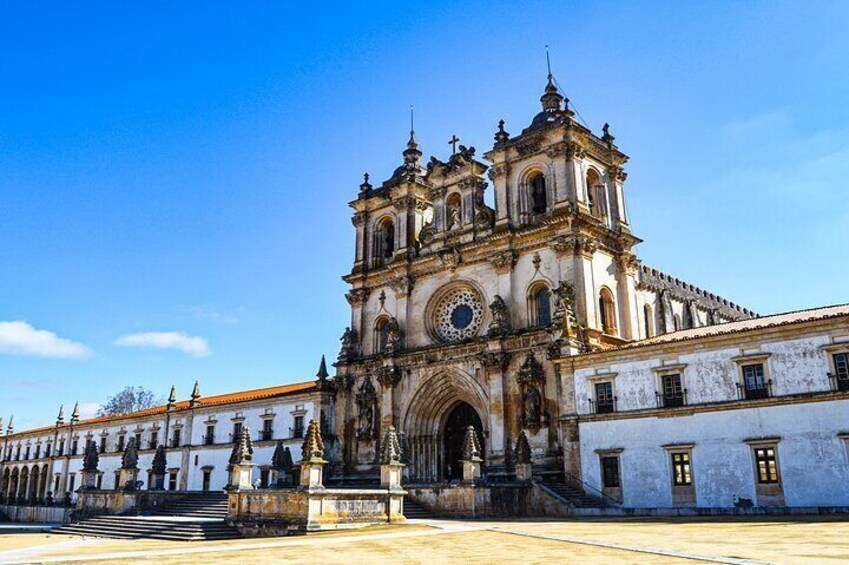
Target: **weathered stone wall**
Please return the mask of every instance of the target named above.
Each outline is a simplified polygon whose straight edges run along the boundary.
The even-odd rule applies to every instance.
[[[403,522],[403,490],[398,492],[380,489],[318,489],[314,490],[292,489],[288,490],[266,490],[234,491],[229,494],[228,520],[247,536],[257,537],[357,527],[380,524]]]
[[[69,521],[73,508],[60,506],[30,506],[8,505],[0,505],[0,515],[5,515],[7,519],[13,522],[44,523],[65,523]]]

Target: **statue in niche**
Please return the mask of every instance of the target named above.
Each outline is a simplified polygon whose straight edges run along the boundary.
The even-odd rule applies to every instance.
[[[374,438],[375,428],[375,412],[376,394],[370,378],[366,377],[356,395],[355,402],[358,408],[357,425],[357,438],[360,440],[370,440]]]
[[[554,310],[552,317],[552,324],[560,328],[565,331],[567,337],[577,337],[580,328],[575,313],[575,293],[574,288],[569,282],[561,281],[552,293],[555,301]]]
[[[400,351],[402,348],[403,335],[396,318],[392,317],[386,322],[386,327],[384,328],[385,336],[385,343],[384,352],[391,354]]]
[[[532,428],[541,421],[541,416],[542,410],[540,393],[536,387],[528,387],[523,396],[524,417],[526,422],[527,427]]]
[[[429,244],[433,241],[434,235],[434,226],[433,221],[429,221],[424,224],[419,233],[418,241],[421,246],[425,246]]]
[[[455,205],[449,205],[448,212],[449,221],[448,222],[448,229],[449,231],[461,228],[461,219],[459,203]]]
[[[488,330],[488,335],[493,336],[506,335],[510,330],[509,312],[506,304],[500,295],[496,295],[493,301],[489,306],[492,317],[492,321]]]

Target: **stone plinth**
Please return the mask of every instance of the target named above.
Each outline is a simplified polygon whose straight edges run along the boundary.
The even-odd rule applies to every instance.
[[[138,468],[125,469],[121,468],[119,476],[119,480],[120,488],[126,491],[133,491],[138,490],[136,486],[139,470]]]
[[[403,470],[405,466],[399,463],[381,465],[381,487],[393,490],[402,489],[402,478]]]
[[[303,487],[307,487],[311,489],[319,489],[323,488],[323,467],[328,461],[317,458],[301,461],[300,484]]]
[[[363,527],[373,525],[403,522],[403,498],[406,492],[400,490],[378,489],[299,489],[231,491],[229,495],[228,518],[246,537],[278,536],[298,533]]]
[[[253,463],[249,462],[245,462],[237,464],[230,464],[230,481],[227,490],[252,490],[254,487],[252,482],[253,478]]]
[[[481,479],[481,460],[474,458],[471,460],[465,460],[461,461],[462,465],[462,482],[465,484],[472,484]]]

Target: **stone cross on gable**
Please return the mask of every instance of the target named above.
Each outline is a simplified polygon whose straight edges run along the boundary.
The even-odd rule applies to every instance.
[[[448,144],[452,146],[452,155],[456,154],[456,149],[457,145],[461,139],[455,135],[452,135],[452,137]]]

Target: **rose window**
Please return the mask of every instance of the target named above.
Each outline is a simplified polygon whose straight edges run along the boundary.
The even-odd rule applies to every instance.
[[[444,341],[459,341],[474,337],[478,334],[483,318],[483,307],[479,297],[475,292],[467,288],[459,288],[446,294],[438,303],[434,313],[434,329],[439,338]]]

